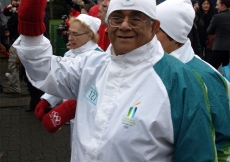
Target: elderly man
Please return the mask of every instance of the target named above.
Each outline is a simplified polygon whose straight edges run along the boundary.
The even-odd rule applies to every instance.
[[[46,92],[65,98],[78,100],[73,133],[71,162],[80,162],[84,161],[91,162],[97,161],[104,162],[118,162],[181,161],[214,161],[216,157],[216,151],[214,145],[213,131],[206,94],[204,85],[199,81],[200,77],[191,69],[172,56],[165,54],[155,35],[160,24],[156,17],[155,10],[156,6],[155,1],[143,0],[111,0],[106,17],[108,24],[108,33],[112,46],[104,53],[89,52],[80,59],[63,58],[52,55],[52,48],[49,41],[41,35],[45,29],[42,20],[46,0],[35,1],[27,0],[22,0],[21,11],[19,17],[19,29],[21,36],[14,44],[24,65],[32,83]],[[31,6],[36,5],[36,11]]]

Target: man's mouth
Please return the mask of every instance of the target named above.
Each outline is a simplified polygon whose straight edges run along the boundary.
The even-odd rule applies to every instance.
[[[130,39],[134,37],[132,36],[118,36],[118,38],[125,39]]]

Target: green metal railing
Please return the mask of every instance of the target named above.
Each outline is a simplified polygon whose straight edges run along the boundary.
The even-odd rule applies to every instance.
[[[61,21],[55,21],[55,23],[51,23],[53,22],[51,20],[50,29],[50,39],[53,49],[53,51],[54,55],[61,56],[63,56],[67,51],[66,45],[64,41],[62,40],[61,35],[60,37],[57,33],[58,24],[59,25]]]

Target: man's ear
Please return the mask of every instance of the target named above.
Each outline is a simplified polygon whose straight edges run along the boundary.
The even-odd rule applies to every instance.
[[[152,33],[155,34],[156,32],[160,27],[160,21],[158,20],[154,20],[152,26]]]

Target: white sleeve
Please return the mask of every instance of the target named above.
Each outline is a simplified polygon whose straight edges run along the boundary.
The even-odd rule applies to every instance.
[[[41,35],[36,37],[32,37],[20,35],[20,37],[15,41],[13,45],[16,49],[19,57],[26,70],[26,74],[29,80],[32,84],[34,86],[49,94],[57,96],[61,98],[72,99],[77,99],[77,97],[82,68],[84,66],[86,59],[83,61],[79,59],[73,58],[64,58],[53,55],[52,47],[49,40]]]
[[[55,107],[61,100],[62,102],[62,98],[52,95],[46,93],[40,97],[42,98],[40,99],[44,99],[50,104],[51,108]]]

